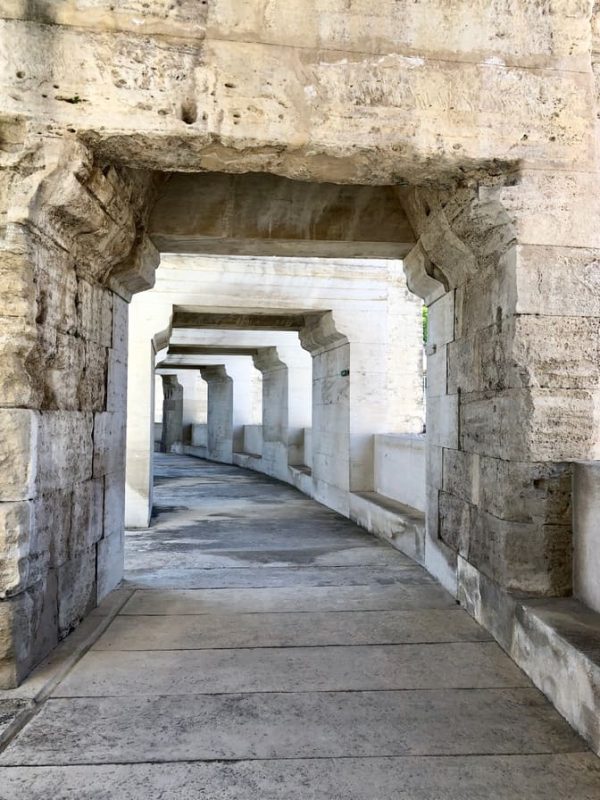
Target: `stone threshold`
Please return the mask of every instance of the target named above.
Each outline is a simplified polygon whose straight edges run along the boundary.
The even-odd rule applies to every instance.
[[[458,598],[461,604],[479,623],[491,633],[500,645],[572,726],[589,744],[596,754],[600,756],[600,614],[593,611],[574,598],[527,598],[511,595],[459,556],[458,565]]]

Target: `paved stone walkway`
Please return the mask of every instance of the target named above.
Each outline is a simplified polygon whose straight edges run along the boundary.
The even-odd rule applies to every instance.
[[[565,800],[599,800],[600,763],[516,666],[420,567],[346,520],[290,488],[253,473],[178,456],[158,456],[156,499],[158,514],[150,530],[128,535],[127,585],[113,597],[123,606],[106,631],[73,667],[0,757],[0,800],[106,800],[285,800]]]

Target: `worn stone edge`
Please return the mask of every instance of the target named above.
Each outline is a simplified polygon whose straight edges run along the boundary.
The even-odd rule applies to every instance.
[[[132,589],[126,592],[122,600],[106,615],[88,615],[89,620],[99,620],[93,629],[63,662],[58,663],[53,673],[34,696],[27,703],[0,735],[0,753],[2,753],[27,724],[39,713],[56,688],[103,634],[107,629],[134,593],[136,589]]]

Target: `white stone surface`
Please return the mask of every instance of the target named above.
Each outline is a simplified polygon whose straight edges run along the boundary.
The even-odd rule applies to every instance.
[[[375,492],[424,512],[426,507],[426,461],[425,456],[426,440],[425,435],[415,434],[375,434],[374,442]]]
[[[257,455],[262,455],[263,445],[262,425],[245,425],[243,429],[243,452],[245,453]]]
[[[600,462],[575,464],[573,480],[573,541],[574,551],[573,574],[573,589],[575,596],[592,609],[600,613]]]

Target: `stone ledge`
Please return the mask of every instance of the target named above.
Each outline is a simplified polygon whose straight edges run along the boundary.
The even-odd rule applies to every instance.
[[[600,755],[600,614],[592,611],[574,598],[545,598],[537,599],[518,597],[505,592],[495,583],[459,557],[459,600],[469,613],[492,634],[497,641],[575,729],[590,745],[595,752]]]
[[[311,467],[301,464],[289,465],[289,468],[294,472],[308,476],[312,476],[312,471]]]
[[[207,449],[205,446],[189,445],[183,445],[183,454],[193,456],[198,458],[207,459]]]
[[[418,563],[423,564],[425,545],[425,515],[416,509],[374,492],[350,492],[350,518],[365,529],[388,542],[397,549],[413,559]]]
[[[261,456],[237,452],[233,452],[233,464],[234,464],[240,467],[253,470],[257,472],[264,472],[261,468]]]

